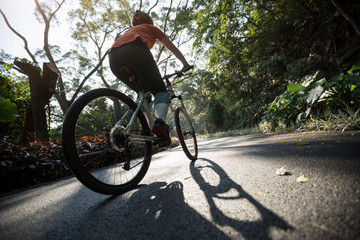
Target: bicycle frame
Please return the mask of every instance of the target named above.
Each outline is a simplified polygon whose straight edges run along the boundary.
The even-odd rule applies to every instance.
[[[143,179],[149,168],[154,148],[164,149],[171,146],[153,131],[155,118],[154,109],[147,103],[152,93],[143,91],[138,81],[134,83],[138,85],[138,97],[135,101],[125,94],[113,89],[105,88],[94,89],[80,96],[70,107],[64,121],[62,135],[62,145],[65,158],[77,178],[90,189],[96,192],[106,194],[120,194],[132,189]],[[173,79],[171,85],[169,78],[175,75],[179,77],[184,75],[181,71],[174,74],[168,75],[163,78],[166,83],[166,89],[169,94],[170,109],[173,113],[175,129],[182,149],[189,160],[196,161],[198,154],[198,147],[194,128],[187,112],[181,94],[174,94],[172,86],[187,78]],[[184,71],[190,70],[193,66],[188,66]]]
[[[151,111],[149,105],[146,100],[152,94],[149,92],[145,93],[142,91],[138,92],[138,97],[136,101],[137,105],[136,109],[133,113],[129,122],[123,130],[123,134],[127,135],[130,140],[134,142],[140,142],[153,141],[157,138],[154,135],[150,136],[131,134],[130,131],[139,111],[143,108],[145,109],[144,115],[149,125],[150,129],[152,129],[154,125],[154,119]],[[181,95],[176,96],[173,89],[172,85],[169,79],[175,75],[181,76],[179,72],[169,75],[165,75],[163,79],[166,81],[166,89],[170,96],[170,108],[173,113],[177,107],[183,108],[186,118],[190,119],[187,112],[184,104]],[[129,109],[122,118],[114,125],[113,129],[118,129],[116,128],[122,127],[121,124],[131,111]],[[172,100],[176,98],[180,102],[175,106],[173,105]],[[191,132],[195,129],[191,128]],[[110,138],[112,138],[112,134],[110,134]]]
[[[146,101],[146,98],[152,94],[150,92],[146,93],[142,92],[138,92],[139,96],[136,101],[137,105],[136,109],[133,113],[129,122],[123,131],[123,134],[128,136],[130,140],[131,141],[136,142],[140,142],[151,141],[155,140],[155,136],[148,136],[132,134],[131,135],[130,131],[134,122],[137,117],[137,115],[141,110],[142,106],[145,110],[145,113],[147,116],[148,123],[150,127],[150,129],[152,129],[154,122],[153,118],[152,118],[150,109]],[[128,110],[120,120],[114,125],[113,129],[120,127],[123,120],[124,119],[128,116],[131,111],[132,110]],[[112,138],[112,134],[110,134],[110,138]]]
[[[175,73],[163,76],[166,83],[166,89],[170,96],[170,108],[173,113],[174,113],[176,108],[179,107],[181,107],[184,111],[185,116],[189,122],[190,120],[190,118],[187,111],[183,101],[181,95],[176,96],[171,83],[169,79],[173,76],[176,75],[179,77],[183,75],[181,72],[175,72]],[[172,101],[175,98],[179,100],[179,104],[175,105],[175,107],[173,106]],[[190,131],[194,131],[192,124],[191,127]]]

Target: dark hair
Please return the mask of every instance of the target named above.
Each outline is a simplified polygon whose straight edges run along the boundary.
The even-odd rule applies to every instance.
[[[134,15],[132,21],[133,26],[134,26],[145,23],[153,25],[154,24],[152,19],[151,18],[147,13],[137,10]]]

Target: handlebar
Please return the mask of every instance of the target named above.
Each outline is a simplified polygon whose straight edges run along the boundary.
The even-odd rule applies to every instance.
[[[194,68],[194,66],[193,65],[190,65],[186,66],[181,70],[173,72],[175,73],[164,75],[163,79],[167,80],[168,82],[168,79],[176,75],[178,77],[180,77],[184,75],[184,73]]]
[[[184,69],[180,70],[184,73],[194,68],[194,66],[192,65],[188,65],[182,68]]]

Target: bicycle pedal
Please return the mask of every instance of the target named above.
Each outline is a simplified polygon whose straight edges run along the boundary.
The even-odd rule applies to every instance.
[[[128,162],[126,162],[123,167],[123,169],[127,171],[130,170],[130,163]]]

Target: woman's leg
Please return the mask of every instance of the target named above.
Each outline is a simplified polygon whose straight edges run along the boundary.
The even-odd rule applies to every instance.
[[[157,117],[163,119],[165,122],[169,106],[169,93],[167,92],[160,92],[156,94],[155,93],[154,108],[155,108]]]
[[[131,43],[133,44],[128,44],[115,49],[109,54],[110,67],[115,76],[116,76],[123,82],[131,88],[136,91],[136,88],[132,82],[128,80],[128,77],[120,73],[119,69],[124,66],[127,66],[134,71],[136,77],[140,83],[144,93],[149,91],[155,96],[155,107],[158,117],[155,121],[153,131],[161,140],[161,146],[170,146],[171,142],[169,134],[169,127],[165,122],[169,104],[169,95],[166,90],[166,88],[156,63],[149,49],[144,45],[137,43]]]

